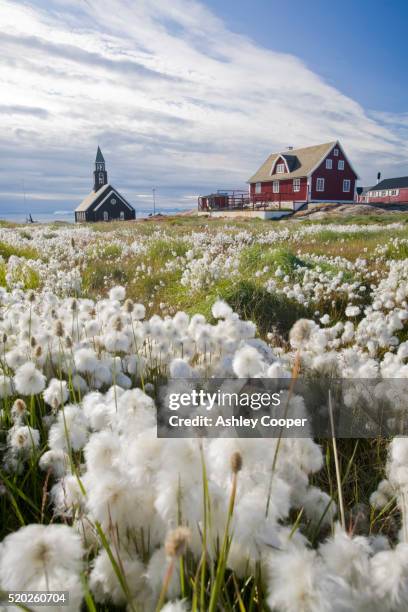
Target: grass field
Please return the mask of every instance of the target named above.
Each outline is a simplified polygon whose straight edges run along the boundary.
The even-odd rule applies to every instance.
[[[182,378],[337,378],[377,380],[375,397],[390,406],[398,423],[405,427],[407,398],[393,387],[385,392],[382,380],[408,378],[408,216],[403,213],[326,218],[321,221],[228,221],[187,217],[91,225],[0,226],[0,394],[2,405],[0,420],[0,586],[1,590],[70,590],[69,609],[188,610],[291,611],[408,610],[408,444],[404,438],[333,439],[156,439],[156,412],[158,386]],[[288,393],[287,404],[298,400]],[[36,610],[36,601],[23,605]]]

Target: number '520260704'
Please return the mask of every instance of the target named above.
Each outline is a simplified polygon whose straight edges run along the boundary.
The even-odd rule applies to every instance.
[[[7,605],[8,604],[28,604],[42,605],[44,606],[57,604],[63,606],[69,603],[69,591],[10,591],[4,594],[0,594],[0,603]]]

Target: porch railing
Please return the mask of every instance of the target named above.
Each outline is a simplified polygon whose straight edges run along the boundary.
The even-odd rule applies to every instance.
[[[230,190],[220,190],[215,193],[198,197],[198,211],[205,211],[230,210],[296,210],[295,203],[299,204],[295,197],[297,193],[290,190],[282,190],[278,193],[268,192],[261,194],[249,194],[248,191]]]

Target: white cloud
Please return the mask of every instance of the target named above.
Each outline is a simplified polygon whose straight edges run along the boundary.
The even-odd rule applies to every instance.
[[[86,0],[81,3],[58,0],[47,2],[46,12],[35,4],[20,4],[0,0],[0,36],[2,52],[0,74],[2,97],[0,108],[0,154],[6,161],[0,175],[3,191],[21,193],[21,174],[25,175],[32,193],[54,193],[59,189],[75,206],[79,194],[89,187],[95,145],[98,141],[104,150],[113,182],[132,198],[156,185],[160,190],[171,189],[173,197],[182,203],[183,195],[209,188],[240,187],[270,152],[289,145],[302,146],[339,138],[364,182],[371,182],[378,169],[402,169],[407,157],[406,118],[369,112],[309,70],[298,58],[259,47],[253,41],[229,31],[223,23],[201,4],[185,0],[139,0]]]

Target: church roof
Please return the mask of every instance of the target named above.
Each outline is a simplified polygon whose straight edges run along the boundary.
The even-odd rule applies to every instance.
[[[105,161],[100,148],[98,145],[98,147],[95,162],[98,163],[105,163]]]
[[[106,184],[97,191],[92,191],[86,196],[75,210],[77,212],[83,212],[88,210],[102,194],[107,194],[108,190],[112,188],[110,184]]]
[[[109,197],[110,194],[113,193],[131,210],[135,210],[130,204],[113,186],[108,183],[103,186],[97,191],[93,191],[89,193],[75,210],[75,212],[84,212],[90,210],[95,204],[95,211],[101,205],[102,201]]]

